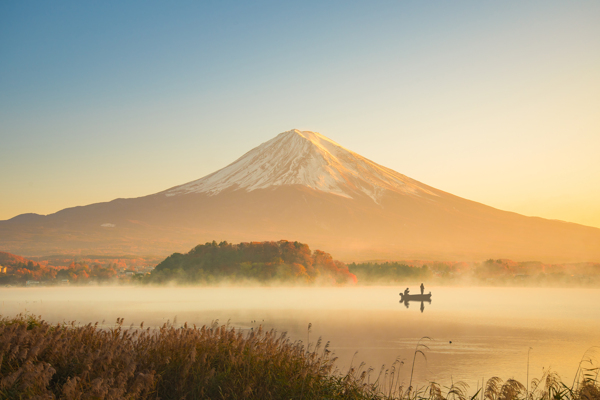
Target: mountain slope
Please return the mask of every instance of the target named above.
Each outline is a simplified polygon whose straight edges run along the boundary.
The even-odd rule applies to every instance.
[[[337,258],[348,260],[383,258],[473,259],[502,258],[556,262],[600,260],[600,229],[569,223],[525,216],[496,209],[440,191],[375,163],[345,148],[317,133],[293,130],[284,133],[250,151],[228,166],[201,179],[141,198],[122,199],[63,210],[47,216],[25,214],[0,223],[0,248],[21,254],[38,255],[55,253],[162,254],[188,250],[199,243],[214,240],[240,241],[297,240],[331,253]]]
[[[164,195],[171,196],[193,193],[203,193],[215,195],[228,188],[234,187],[248,191],[286,185],[301,185],[324,192],[352,198],[357,194],[366,194],[377,202],[385,190],[408,194],[431,193],[420,183],[394,171],[379,165],[347,149],[318,133],[306,131],[291,130],[283,133],[250,151],[228,166],[203,178],[168,190]]]

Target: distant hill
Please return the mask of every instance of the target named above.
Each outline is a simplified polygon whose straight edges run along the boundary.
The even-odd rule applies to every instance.
[[[0,252],[0,266],[12,268],[19,268],[25,266],[35,267],[39,268],[39,264],[36,262],[26,258],[13,254],[6,252]]]
[[[234,283],[250,281],[268,283],[273,282],[310,284],[315,283],[335,284],[356,283],[356,277],[349,272],[346,265],[333,259],[330,254],[319,250],[311,251],[307,244],[282,240],[277,242],[256,242],[233,244],[222,242],[218,244],[214,241],[203,245],[199,245],[186,254],[175,253],[159,264],[144,281],[154,283],[164,283],[174,281],[180,283],[205,283],[209,284],[227,281]]]
[[[475,260],[507,258],[518,261],[567,262],[600,261],[600,229],[566,222],[526,216],[500,210],[441,191],[376,163],[315,132],[292,130],[283,133],[251,150],[229,165],[200,179],[147,196],[65,209],[50,215],[25,214],[0,223],[0,248],[10,252],[32,256],[54,254],[167,255],[213,239],[241,242],[260,240],[296,239],[333,253],[342,260],[393,259]],[[399,156],[410,149],[398,149]]]

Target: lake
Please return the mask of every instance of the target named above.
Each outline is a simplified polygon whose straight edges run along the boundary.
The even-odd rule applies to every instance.
[[[529,377],[540,378],[545,368],[555,370],[567,383],[573,379],[581,358],[588,349],[600,345],[600,289],[460,287],[425,287],[433,293],[431,304],[424,302],[424,312],[420,312],[420,303],[410,303],[409,309],[399,302],[400,287],[236,287],[169,287],[159,288],[137,287],[89,287],[0,288],[1,314],[8,317],[24,311],[39,315],[49,322],[76,321],[80,323],[101,322],[104,327],[112,326],[118,317],[125,317],[125,324],[159,326],[168,321],[181,325],[185,322],[198,325],[209,324],[215,320],[242,329],[255,329],[260,324],[269,329],[285,332],[293,339],[314,342],[321,336],[338,358],[337,367],[344,372],[351,363],[356,366],[363,362],[374,368],[373,378],[377,377],[382,364],[390,366],[397,357],[404,362],[401,371],[402,380],[407,386],[416,343],[424,336],[432,338],[420,340],[429,347],[423,349],[427,359],[417,355],[413,384],[421,386],[432,380],[446,385],[462,380],[470,386],[469,393],[474,393],[482,380],[497,376],[503,379],[514,378],[525,384],[527,375],[527,361],[529,352]],[[312,326],[310,335],[307,330],[309,322]]]

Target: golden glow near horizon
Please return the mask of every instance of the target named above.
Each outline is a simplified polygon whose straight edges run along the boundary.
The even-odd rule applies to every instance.
[[[158,5],[146,5],[143,17],[136,5],[101,8],[68,6],[58,9],[40,3],[30,10],[16,3],[0,11],[0,44],[5,62],[0,65],[0,221],[27,212],[47,214],[69,207],[150,194],[203,177],[229,164],[249,150],[291,128],[317,131],[364,157],[441,190],[508,211],[600,227],[600,52],[600,2],[581,2],[576,6],[551,0],[542,4],[511,3],[493,4],[469,3],[395,4],[377,8],[365,4],[319,3],[264,5],[177,5],[167,13]]]

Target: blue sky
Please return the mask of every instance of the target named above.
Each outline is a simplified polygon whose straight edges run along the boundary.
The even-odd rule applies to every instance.
[[[379,163],[445,191],[510,211],[600,226],[600,2],[477,2],[473,1],[291,2],[149,2],[63,2],[0,2],[0,186],[0,220],[25,212],[50,213],[66,207],[148,194],[201,177],[228,164],[255,146],[291,128],[314,130]]]

